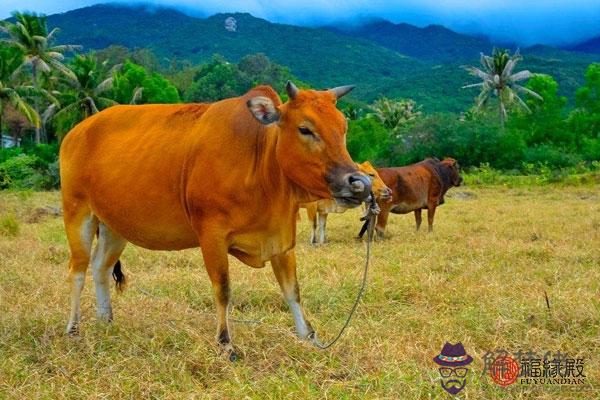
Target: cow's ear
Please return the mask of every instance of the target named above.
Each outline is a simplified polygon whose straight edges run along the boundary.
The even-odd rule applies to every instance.
[[[280,119],[280,114],[278,109],[274,105],[273,101],[266,97],[262,96],[258,96],[252,98],[247,101],[247,106],[252,114],[257,120],[263,124],[267,125],[276,122]]]

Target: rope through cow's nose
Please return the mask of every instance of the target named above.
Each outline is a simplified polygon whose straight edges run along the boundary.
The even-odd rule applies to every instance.
[[[368,230],[368,235],[366,249],[365,265],[360,288],[355,301],[344,324],[336,337],[328,343],[324,344],[318,339],[315,331],[311,332],[308,337],[314,346],[320,349],[324,350],[332,346],[340,339],[343,333],[348,326],[354,313],[356,310],[364,292],[366,285],[370,260],[370,248],[373,236],[375,221],[376,216],[380,213],[380,209],[376,201],[374,193],[371,191],[365,203],[368,205],[365,214],[360,220],[365,221],[363,229]]]

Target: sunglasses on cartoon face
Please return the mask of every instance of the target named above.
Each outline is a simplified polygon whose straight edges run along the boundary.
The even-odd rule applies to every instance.
[[[458,368],[442,367],[438,369],[440,373],[443,378],[447,378],[454,374],[458,377],[461,378],[465,377],[468,371],[468,368]]]

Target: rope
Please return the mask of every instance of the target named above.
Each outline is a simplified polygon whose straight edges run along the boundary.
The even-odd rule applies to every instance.
[[[369,198],[371,198],[365,214],[361,219],[365,221],[363,227],[367,232],[366,256],[365,265],[360,288],[354,303],[343,326],[335,338],[328,343],[324,344],[319,341],[316,335],[316,332],[312,332],[308,337],[314,346],[323,350],[330,348],[339,340],[350,323],[352,317],[357,308],[366,287],[370,257],[371,242],[372,242],[376,216],[379,214],[380,210],[376,202],[374,194],[372,192]]]
[[[308,337],[314,346],[323,350],[327,349],[334,345],[341,337],[346,329],[349,325],[352,318],[365,291],[367,279],[370,260],[370,250],[373,237],[376,216],[380,213],[380,209],[372,192],[365,214],[360,220],[365,222],[363,227],[368,233],[367,237],[365,265],[360,288],[355,301],[343,326],[335,338],[328,343],[324,344],[319,341],[316,335],[316,332],[312,332]],[[262,324],[263,320],[251,320],[229,319],[230,322],[246,324]],[[138,290],[143,294],[152,297],[158,297],[138,287]],[[208,315],[209,314],[197,310],[193,310],[199,313]]]

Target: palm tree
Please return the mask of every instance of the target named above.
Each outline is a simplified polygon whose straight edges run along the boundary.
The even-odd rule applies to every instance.
[[[8,46],[0,46],[0,131],[2,124],[2,118],[4,115],[5,108],[8,104],[15,110],[24,116],[29,122],[35,126],[39,125],[40,119],[38,114],[25,100],[22,96],[32,91],[32,87],[17,85],[13,76],[14,72],[18,69],[22,62],[22,55],[17,48]]]
[[[421,115],[419,108],[414,101],[409,99],[407,100],[394,101],[382,96],[370,107],[374,112],[373,114],[384,126],[386,128],[395,134],[404,125],[413,121]]]
[[[526,103],[519,97],[519,93],[527,94],[538,99],[543,100],[537,93],[516,83],[530,78],[533,74],[528,70],[512,73],[517,64],[522,58],[517,50],[512,57],[507,50],[494,48],[492,56],[487,56],[482,53],[480,59],[483,70],[476,67],[464,67],[472,75],[480,78],[483,82],[463,86],[463,88],[480,87],[481,91],[476,100],[476,109],[480,110],[485,106],[492,95],[495,95],[498,99],[498,107],[501,126],[504,127],[504,123],[507,116],[507,108],[516,103],[529,113],[530,110]]]
[[[62,94],[62,107],[59,111],[58,105],[52,105],[43,113],[43,121],[46,122],[51,118],[68,114],[72,116],[75,123],[96,113],[101,109],[117,104],[115,101],[102,95],[112,89],[114,80],[112,71],[120,66],[115,66],[108,72],[106,68],[107,61],[99,65],[94,55],[76,55],[68,67],[72,73],[63,77],[64,84],[70,89]]]
[[[13,23],[4,21],[1,26],[2,30],[9,35],[11,43],[22,51],[24,56],[23,63],[19,69],[15,73],[24,67],[30,67],[32,80],[34,89],[41,93],[39,79],[41,73],[48,73],[55,70],[64,75],[72,77],[72,73],[62,62],[64,59],[64,53],[78,49],[80,46],[68,45],[60,45],[52,46],[51,44],[59,28],[55,28],[48,33],[46,21],[46,17],[35,14],[20,13],[16,11],[13,15],[17,22]],[[36,143],[41,143],[41,129],[39,125],[36,128]],[[34,107],[38,115],[40,110],[39,97],[36,97]]]

